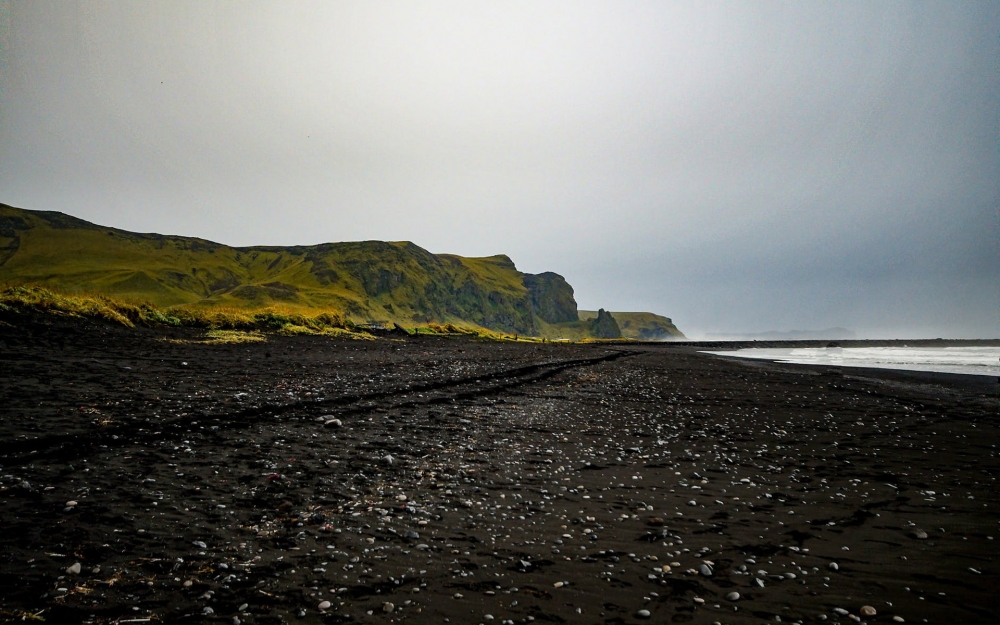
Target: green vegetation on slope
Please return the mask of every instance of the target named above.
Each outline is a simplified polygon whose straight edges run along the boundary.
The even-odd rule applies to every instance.
[[[22,210],[0,204],[0,282],[39,285],[65,293],[98,293],[120,298],[142,300],[161,307],[204,309],[227,308],[253,310],[275,306],[305,314],[334,309],[353,321],[417,324],[434,322],[476,326],[531,335],[536,332],[531,301],[522,275],[507,256],[476,258],[432,254],[411,243],[375,241],[288,247],[257,247],[235,248],[195,238],[135,233],[98,226],[60,213]]]
[[[139,301],[175,316],[224,311],[242,311],[255,314],[278,310],[284,315],[300,315],[307,319],[332,310],[348,323],[371,323],[425,326],[436,324],[529,336],[563,337],[566,333],[590,337],[589,325],[578,322],[572,288],[560,275],[548,272],[536,275],[521,273],[506,255],[470,259],[448,254],[433,254],[409,242],[368,241],[282,247],[259,246],[238,248],[190,237],[135,233],[97,225],[57,212],[24,210],[0,204],[0,284],[38,286],[67,295],[101,295],[123,301]]]
[[[659,341],[685,338],[684,334],[676,328],[671,319],[648,312],[610,312],[620,329],[622,337],[637,340]],[[579,310],[580,320],[596,320],[599,312]]]

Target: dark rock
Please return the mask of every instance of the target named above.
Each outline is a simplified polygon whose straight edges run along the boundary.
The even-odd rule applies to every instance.
[[[545,272],[540,274],[525,274],[523,284],[528,291],[533,312],[541,319],[548,323],[560,323],[577,321],[579,317],[573,289],[561,275],[551,272]]]
[[[621,331],[617,323],[610,313],[601,308],[598,312],[597,318],[592,321],[592,325],[591,334],[596,338],[603,338],[610,339],[623,337]]]

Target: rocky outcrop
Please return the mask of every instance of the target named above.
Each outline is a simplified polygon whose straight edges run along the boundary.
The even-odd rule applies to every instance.
[[[532,308],[535,315],[547,323],[551,324],[578,321],[578,311],[573,289],[562,276],[553,272],[545,272],[540,274],[524,274],[523,284],[528,291]]]
[[[599,309],[597,317],[592,322],[591,333],[593,337],[606,339],[621,338],[622,334],[620,329],[613,316],[603,309]]]

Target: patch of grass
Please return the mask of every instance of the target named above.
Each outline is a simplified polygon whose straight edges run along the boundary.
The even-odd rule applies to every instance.
[[[240,343],[266,342],[266,338],[260,331],[219,330],[209,330],[206,334],[207,342],[223,344]]]
[[[30,312],[54,314],[107,321],[128,327],[143,326],[166,326],[203,328],[209,331],[210,338],[232,342],[238,335],[244,341],[265,331],[279,331],[294,333],[353,335],[361,334],[350,329],[342,314],[336,311],[324,311],[312,316],[270,308],[255,311],[229,308],[207,309],[183,309],[164,310],[145,302],[135,302],[98,295],[66,294],[35,286],[14,286],[0,289],[0,312],[16,313]]]
[[[147,305],[115,300],[105,296],[88,296],[59,294],[42,288],[18,286],[0,289],[0,312],[9,312],[30,311],[103,320],[133,328],[138,323],[153,323],[169,325],[179,325],[176,319]]]

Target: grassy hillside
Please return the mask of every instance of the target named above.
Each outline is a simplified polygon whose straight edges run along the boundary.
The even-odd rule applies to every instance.
[[[24,210],[0,204],[0,285],[35,285],[64,294],[99,295],[151,304],[161,309],[197,311],[227,310],[240,311],[280,310],[285,314],[313,316],[329,310],[354,323],[398,323],[402,325],[451,324],[530,336],[586,338],[588,326],[577,321],[573,289],[556,273],[534,275],[521,273],[506,255],[470,259],[448,254],[433,254],[410,242],[366,241],[283,247],[232,247],[197,238],[131,232],[97,225],[57,212]]]
[[[678,338],[685,338],[684,334],[674,325],[671,319],[648,312],[610,312],[612,316],[618,324],[624,338],[640,340],[668,340]],[[579,310],[579,319],[588,321],[597,318],[597,311],[589,311]]]
[[[195,238],[135,233],[99,226],[56,212],[27,211],[0,204],[0,283],[38,285],[65,293],[96,293],[148,302],[161,307],[258,309],[278,305],[285,310],[306,313],[333,309],[358,322],[441,323],[471,324],[497,330],[536,334],[531,298],[522,275],[508,257],[467,258],[451,255],[435,255],[411,243],[374,241],[287,247],[231,247]]]

